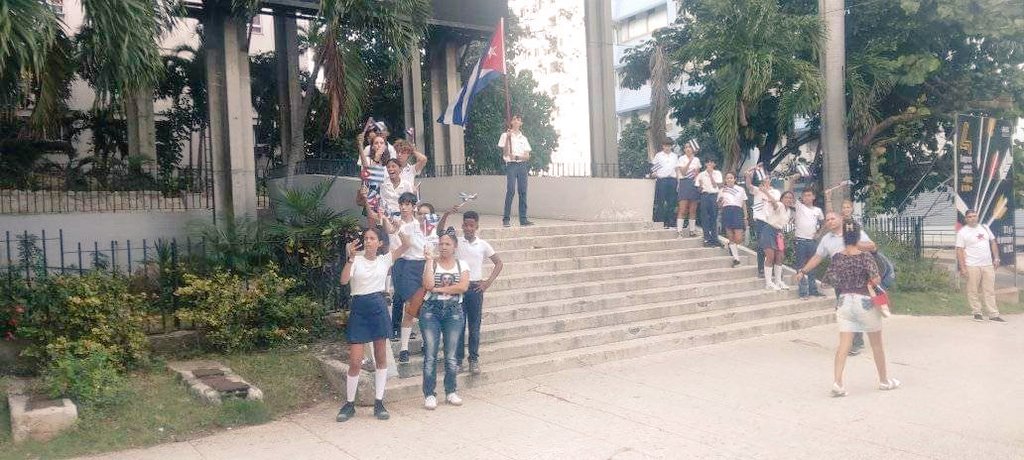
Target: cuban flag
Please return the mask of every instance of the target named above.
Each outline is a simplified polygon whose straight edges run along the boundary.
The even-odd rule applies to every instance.
[[[493,35],[486,53],[477,63],[473,71],[456,98],[451,101],[445,112],[437,121],[443,124],[464,126],[468,120],[470,105],[474,96],[494,80],[506,73],[505,60],[504,33],[504,20],[501,19]]]
[[[364,168],[361,172],[361,179],[371,188],[379,187],[383,182],[387,174],[385,167],[377,165],[372,165],[367,168]]]

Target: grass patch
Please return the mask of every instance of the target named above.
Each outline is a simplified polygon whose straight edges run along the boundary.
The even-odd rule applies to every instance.
[[[264,392],[264,402],[231,401],[219,406],[204,406],[168,371],[162,368],[136,372],[129,376],[129,395],[123,403],[99,413],[82,413],[77,427],[47,443],[30,442],[15,447],[11,442],[5,397],[0,407],[0,459],[59,458],[107,452],[195,438],[229,427],[260,424],[331,397],[327,383],[316,361],[305,348],[296,350],[276,350],[253,354],[206,357],[222,361]]]
[[[951,290],[924,292],[899,292],[895,289],[890,291],[891,306],[893,313],[923,316],[944,316],[967,315],[971,313],[964,293]],[[1001,314],[1007,314],[1024,312],[1024,304],[1018,298],[1018,302],[998,302]]]

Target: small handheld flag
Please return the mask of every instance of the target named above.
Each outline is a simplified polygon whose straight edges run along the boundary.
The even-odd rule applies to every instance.
[[[810,168],[806,165],[801,163],[796,165],[796,169],[799,175],[804,178],[811,177],[811,172]]]
[[[423,234],[428,236],[432,234],[436,228],[441,218],[436,214],[432,213],[424,216],[421,229],[422,227]]]
[[[377,188],[383,183],[386,176],[387,175],[385,167],[377,165],[372,165],[361,170],[361,177],[365,183],[372,188],[376,186]]]
[[[487,51],[480,59],[458,95],[449,104],[445,112],[436,122],[444,124],[465,126],[470,110],[470,105],[474,96],[487,86],[492,81],[505,74],[504,22],[503,18],[499,23],[490,41]]]
[[[415,145],[416,143],[416,136],[414,127],[410,127],[406,129],[406,140],[411,144]]]

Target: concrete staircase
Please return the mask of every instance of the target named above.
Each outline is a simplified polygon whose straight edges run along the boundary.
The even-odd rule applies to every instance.
[[[771,292],[763,290],[763,281],[757,278],[754,256],[744,255],[744,264],[733,269],[725,249],[702,247],[700,238],[677,239],[675,232],[654,228],[648,223],[584,223],[517,228],[491,228],[481,230],[481,237],[492,243],[506,265],[503,272],[485,295],[480,355],[483,372],[479,375],[459,374],[459,389],[636,356],[733,340],[825,324],[834,321],[833,299],[798,300],[796,291]],[[422,356],[418,339],[410,342],[411,363],[398,365],[400,378],[389,379],[387,399],[421,397]],[[337,356],[320,356],[330,380],[343,392],[348,365]],[[361,378],[360,402],[372,403],[372,377]],[[438,391],[443,391],[443,364],[438,357]],[[399,344],[392,343],[396,357]]]

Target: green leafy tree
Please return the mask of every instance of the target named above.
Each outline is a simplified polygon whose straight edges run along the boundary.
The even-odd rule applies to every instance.
[[[648,157],[648,142],[647,135],[649,128],[649,124],[634,115],[622,131],[618,143],[619,172],[621,177],[628,178],[645,178],[650,172],[650,165]]]

